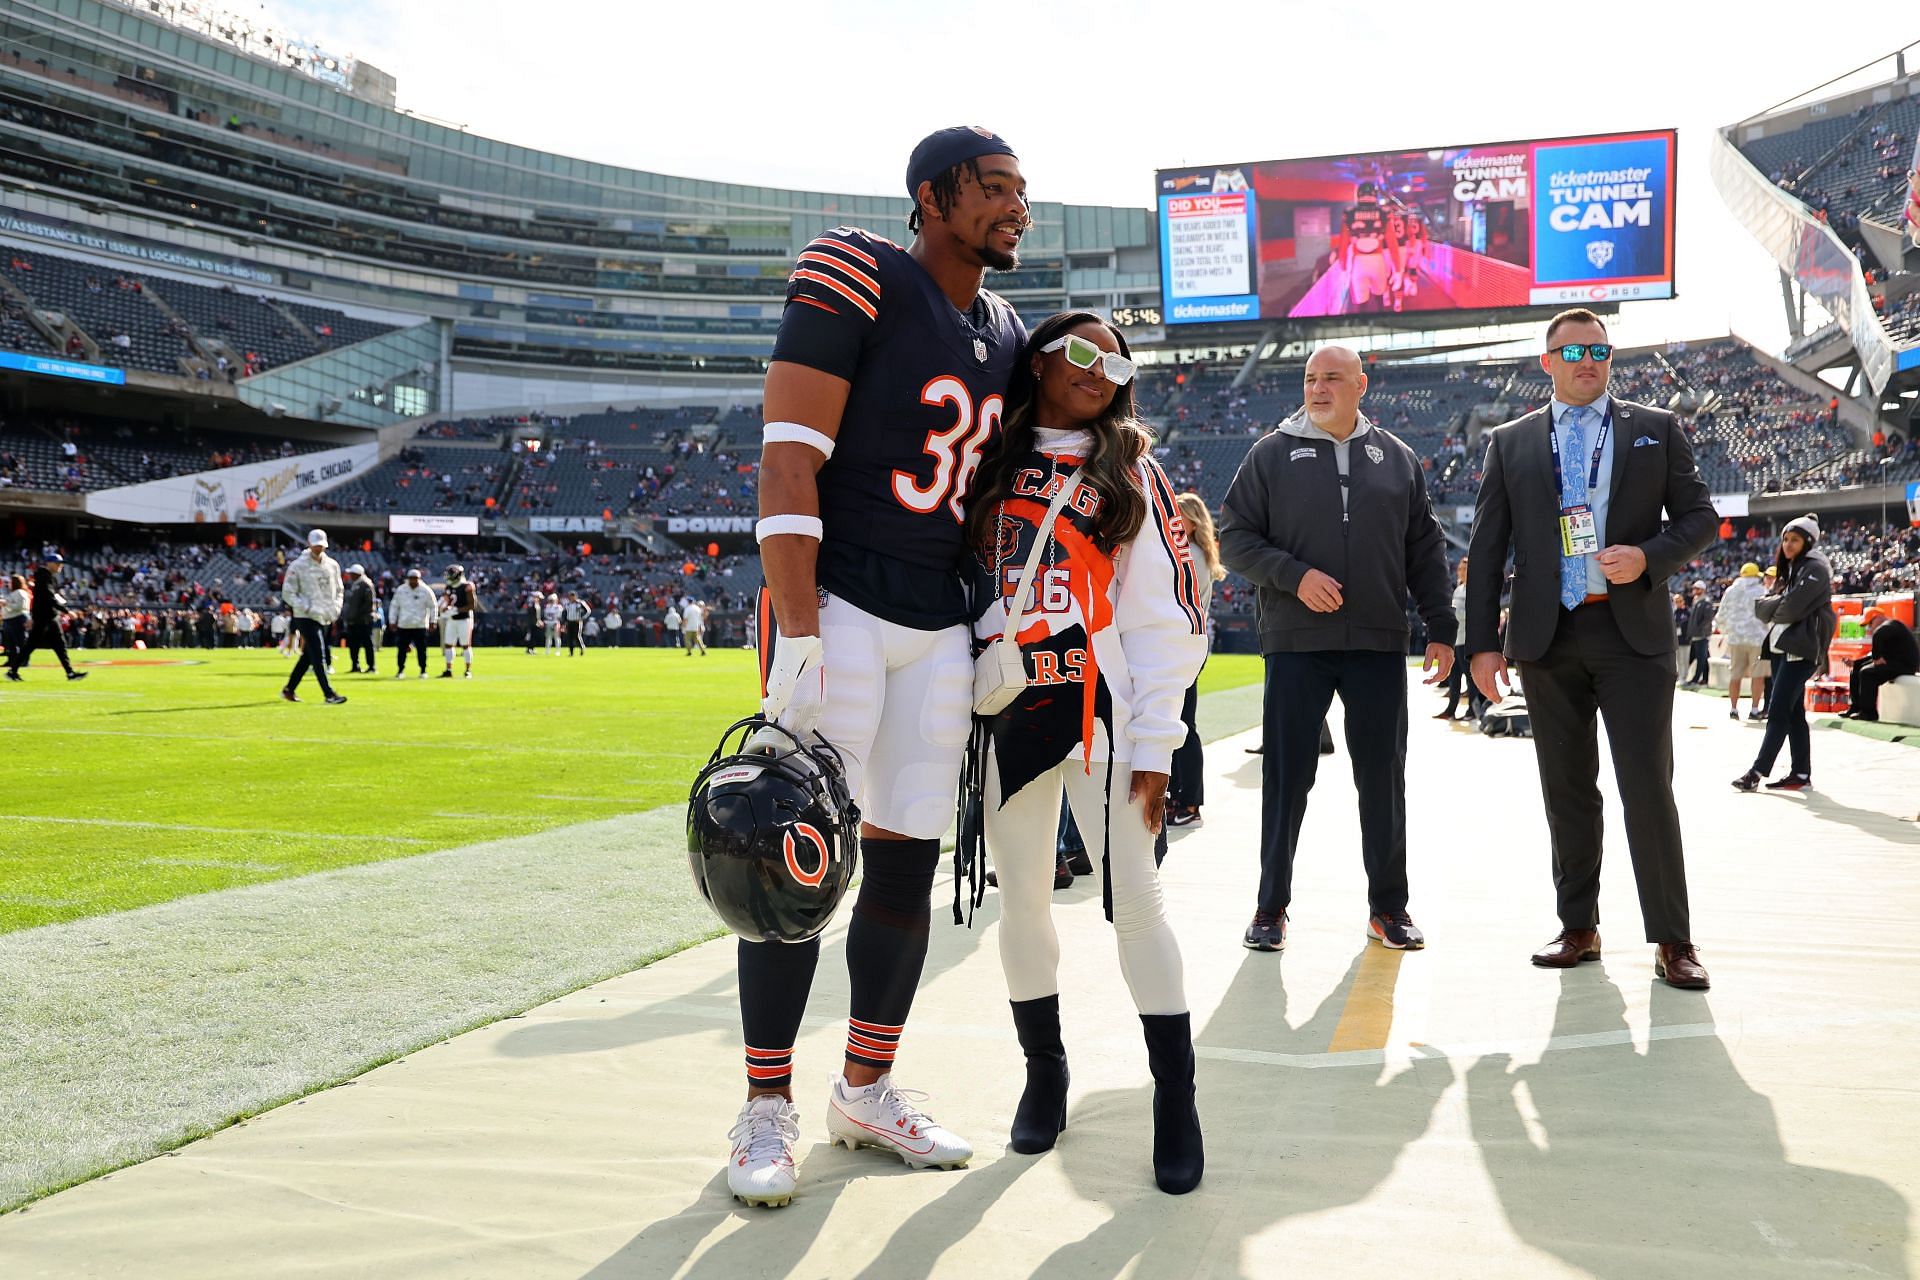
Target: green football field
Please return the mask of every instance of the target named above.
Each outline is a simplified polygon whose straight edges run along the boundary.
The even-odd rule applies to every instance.
[[[725,725],[756,707],[754,655],[734,649],[691,658],[673,650],[600,650],[578,660],[503,649],[478,652],[475,679],[440,680],[436,653],[427,680],[393,680],[389,650],[380,676],[335,675],[347,704],[326,707],[309,677],[298,706],[277,697],[290,663],[270,650],[77,653],[89,680],[68,684],[43,656],[22,684],[0,685],[0,786],[10,800],[0,833],[0,932],[133,908],[191,894],[395,858],[679,803]],[[1261,678],[1257,657],[1221,654],[1204,671],[1202,690],[1236,687]]]

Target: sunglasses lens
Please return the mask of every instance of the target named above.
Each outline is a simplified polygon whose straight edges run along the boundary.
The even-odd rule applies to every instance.
[[[1133,379],[1135,368],[1133,362],[1115,353],[1109,353],[1104,357],[1103,372],[1106,378],[1117,386],[1124,385]]]
[[[1592,358],[1597,362],[1602,362],[1610,359],[1613,348],[1607,344],[1593,344],[1589,348]]]
[[[1569,363],[1578,363],[1585,359],[1586,347],[1580,344],[1567,344],[1558,349],[1562,361]]]
[[[1070,335],[1067,340],[1064,352],[1068,361],[1077,368],[1090,369],[1102,353],[1094,344],[1082,338]]]

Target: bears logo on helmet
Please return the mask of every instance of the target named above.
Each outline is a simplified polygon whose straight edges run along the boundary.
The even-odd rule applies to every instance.
[[[837,753],[823,740],[803,741],[776,724],[755,715],[731,725],[691,787],[687,820],[689,864],[698,889],[723,923],[748,941],[802,942],[818,935],[830,921],[852,880],[858,856],[859,814],[848,793],[844,767]],[[791,746],[772,752],[745,749],[746,740],[769,733],[785,737]]]

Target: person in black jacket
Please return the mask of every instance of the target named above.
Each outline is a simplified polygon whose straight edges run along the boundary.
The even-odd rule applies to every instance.
[[[1341,698],[1359,803],[1363,858],[1369,879],[1369,934],[1391,949],[1420,949],[1425,939],[1407,912],[1405,761],[1408,719],[1405,658],[1411,633],[1404,603],[1410,593],[1427,628],[1427,684],[1444,683],[1452,665],[1456,628],[1442,533],[1433,513],[1422,469],[1411,449],[1358,411],[1368,381],[1355,352],[1330,345],[1313,353],[1305,367],[1305,407],[1254,444],[1232,482],[1223,505],[1220,558],[1255,585],[1266,669],[1263,747],[1262,872],[1254,916],[1242,941],[1252,950],[1283,950],[1298,836],[1317,769],[1323,721],[1336,692]]]
[[[372,640],[377,603],[373,588],[362,565],[355,563],[346,569],[347,580],[341,622],[351,661],[350,673],[374,673],[377,655]],[[365,666],[361,666],[361,656],[365,652]]]
[[[1878,609],[1868,609],[1864,617],[1871,640],[1870,655],[1854,665],[1850,675],[1850,706],[1845,715],[1853,719],[1877,721],[1879,689],[1901,676],[1920,674],[1920,647],[1912,630],[1904,623]]]
[[[1783,743],[1790,746],[1790,771],[1783,778],[1765,784],[1768,790],[1801,791],[1810,787],[1810,733],[1804,705],[1804,688],[1811,677],[1827,670],[1829,646],[1838,624],[1831,602],[1833,573],[1824,553],[1817,549],[1820,531],[1816,516],[1809,513],[1789,522],[1783,530],[1774,585],[1755,607],[1757,618],[1768,626],[1767,649],[1775,656],[1766,732],[1752,767],[1732,783],[1738,790],[1753,792],[1772,768]]]
[[[1716,607],[1707,598],[1707,585],[1704,580],[1692,583],[1692,598],[1687,610],[1685,637],[1689,653],[1690,669],[1686,682],[1687,687],[1705,687],[1710,681],[1710,644]]]
[[[23,644],[15,648],[9,659],[7,678],[15,682],[23,680],[18,671],[28,665],[35,648],[49,648],[54,652],[69,681],[84,679],[88,673],[76,671],[69,658],[60,626],[60,618],[68,605],[55,586],[65,559],[57,552],[47,552],[32,573],[28,632]]]

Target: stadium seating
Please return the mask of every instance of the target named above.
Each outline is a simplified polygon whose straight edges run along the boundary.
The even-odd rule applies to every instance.
[[[39,309],[69,316],[97,344],[99,362],[156,373],[183,375],[195,359],[209,365],[211,374],[241,377],[391,331],[393,326],[350,317],[341,312],[300,303],[280,302],[237,290],[114,270],[63,256],[10,249],[0,254],[0,272]],[[15,350],[44,354],[51,349],[23,315],[11,307],[0,329],[0,342]],[[89,359],[93,353],[69,351],[59,353]],[[222,343],[232,356],[221,355],[212,343]]]
[[[0,484],[26,489],[83,492],[335,447],[329,443],[200,430],[181,430],[150,422],[138,423],[66,414],[16,413],[0,421]]]
[[[508,456],[498,451],[465,447],[428,447],[415,444],[358,477],[327,491],[303,508],[310,511],[441,513],[479,514],[490,510],[489,499],[497,506],[509,471]]]

